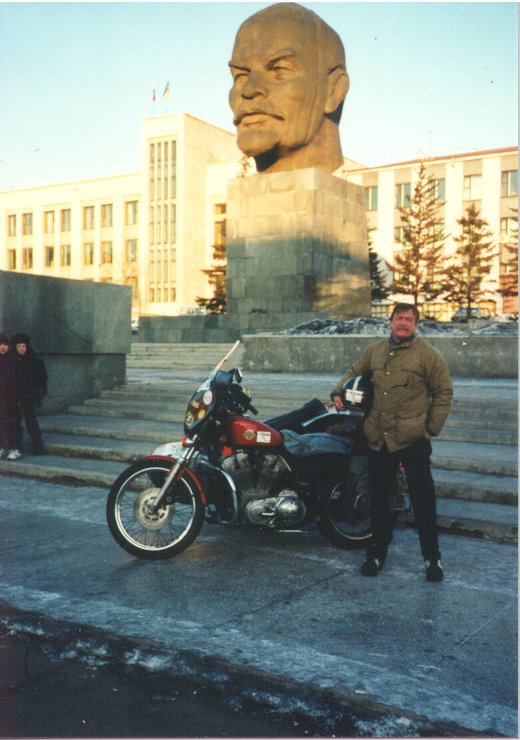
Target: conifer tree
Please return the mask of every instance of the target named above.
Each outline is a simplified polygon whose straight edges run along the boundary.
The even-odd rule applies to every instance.
[[[196,297],[196,303],[203,308],[210,314],[226,314],[226,296],[227,292],[226,277],[226,247],[225,243],[213,244],[213,262],[211,267],[201,271],[207,276],[209,284],[213,289],[213,296],[209,298]]]
[[[486,292],[482,288],[483,281],[490,273],[493,261],[497,255],[497,249],[492,240],[492,233],[488,227],[488,223],[480,217],[480,212],[472,202],[466,209],[465,214],[457,222],[461,228],[460,234],[454,238],[457,247],[445,271],[445,295],[448,301],[452,301],[467,309],[469,318],[471,306],[484,297]]]
[[[502,245],[507,258],[503,261],[507,264],[516,264],[516,278],[514,273],[505,276],[504,284],[497,292],[501,294],[504,298],[514,297],[518,297],[518,208],[512,208],[513,215],[512,220],[516,223],[516,227],[513,229],[508,242]]]
[[[373,248],[371,243],[369,242],[368,254],[369,258],[371,301],[386,299],[390,293],[390,290],[385,279],[385,277],[381,269],[381,259]]]
[[[434,178],[427,171],[425,164],[421,162],[411,199],[408,195],[409,205],[399,208],[402,225],[402,249],[395,254],[391,267],[394,272],[394,279],[390,287],[393,292],[411,295],[416,306],[420,299],[430,300],[438,296],[442,291],[441,274],[444,242],[446,237],[443,228],[443,221],[438,212],[444,203],[437,198]]]

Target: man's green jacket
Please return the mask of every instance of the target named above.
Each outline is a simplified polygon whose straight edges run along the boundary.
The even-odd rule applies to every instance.
[[[439,352],[421,338],[414,338],[396,346],[386,339],[366,348],[358,362],[354,363],[334,389],[331,395],[340,395],[343,384],[352,376],[365,375],[371,379],[374,389],[374,398],[372,406],[364,421],[363,429],[370,447],[376,450],[381,449],[385,442],[390,452],[405,448],[428,432],[432,437],[439,434],[450,411],[453,394],[453,388],[447,364]]]

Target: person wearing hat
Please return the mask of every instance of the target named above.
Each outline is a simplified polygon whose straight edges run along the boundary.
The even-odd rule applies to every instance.
[[[9,339],[5,333],[0,333],[0,458],[6,458],[10,460],[16,460],[21,457],[21,453],[17,446],[17,430],[16,425],[17,411],[16,381],[14,355],[10,348]]]
[[[44,453],[44,449],[41,432],[35,410],[40,407],[47,392],[47,373],[43,360],[36,355],[27,334],[18,333],[13,335],[11,342],[14,349],[14,358],[16,381],[18,414],[17,419],[17,435],[16,439],[18,449],[23,450],[23,436],[22,419],[25,423],[26,428],[31,441],[33,454],[38,455]]]

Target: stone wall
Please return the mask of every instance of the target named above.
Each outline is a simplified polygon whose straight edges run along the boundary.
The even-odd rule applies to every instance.
[[[242,364],[243,369],[258,372],[332,372],[341,375],[358,358],[365,347],[381,339],[375,336],[348,335],[332,336],[280,336],[257,335],[243,337],[245,352]],[[518,337],[498,335],[424,336],[426,340],[440,351],[446,360],[453,376],[461,377],[514,378],[518,377]]]
[[[124,383],[126,379],[126,353],[130,351],[131,333],[130,323],[131,309],[131,287],[117,285],[56,278],[0,271],[0,293],[1,329],[10,336],[21,331],[28,334],[35,349],[45,362],[49,377],[49,393],[42,408],[42,413],[52,413],[63,410],[69,405],[99,394],[100,390]]]

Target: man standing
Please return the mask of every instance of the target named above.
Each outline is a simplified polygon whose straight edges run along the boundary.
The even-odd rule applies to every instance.
[[[12,345],[15,351],[15,361],[17,388],[17,401],[19,414],[17,420],[17,448],[23,450],[23,438],[22,417],[25,422],[28,434],[32,443],[32,453],[40,456],[44,451],[41,433],[36,414],[36,408],[41,406],[43,399],[47,393],[47,374],[44,362],[34,353],[28,334],[15,334],[12,338]]]
[[[374,391],[373,404],[365,419],[363,429],[369,445],[368,466],[372,536],[361,572],[366,576],[376,576],[384,564],[393,533],[394,513],[391,508],[391,498],[395,489],[397,469],[400,463],[404,465],[428,581],[442,581],[443,575],[437,532],[435,488],[431,474],[430,458],[432,450],[430,438],[439,434],[450,411],[453,391],[449,370],[440,353],[422,339],[415,336],[419,320],[419,310],[413,305],[400,303],[395,305],[390,318],[390,337],[367,348],[334,389],[331,395],[337,409],[343,409],[342,386],[351,376],[364,375],[370,378]]]

